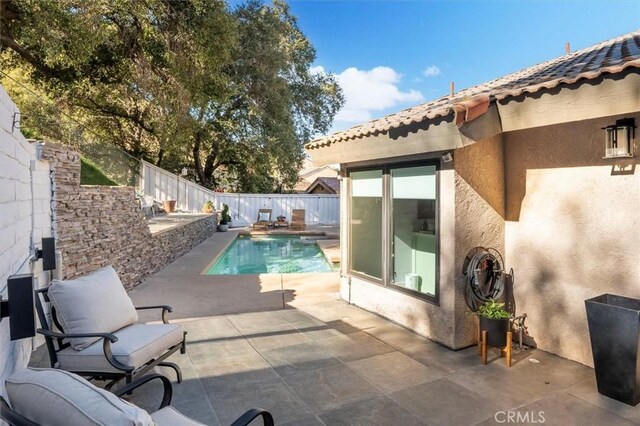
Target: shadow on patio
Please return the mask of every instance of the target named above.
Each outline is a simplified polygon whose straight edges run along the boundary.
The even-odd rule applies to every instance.
[[[183,384],[174,383],[174,407],[195,419],[210,425],[228,425],[249,407],[258,406],[272,411],[277,425],[404,425],[435,424],[458,425],[499,423],[503,412],[513,411],[529,416],[529,423],[542,413],[547,424],[563,424],[570,418],[576,424],[632,424],[640,422],[640,406],[634,408],[597,395],[592,369],[538,350],[516,351],[513,368],[507,369],[496,351],[491,354],[489,365],[483,367],[474,347],[459,351],[451,351],[382,318],[338,299],[338,275],[333,273],[313,274],[210,276],[200,274],[234,237],[233,233],[217,234],[144,282],[130,293],[136,305],[166,303],[174,306],[173,322],[181,322],[188,332],[187,355],[174,354],[170,360],[180,365],[184,376]],[[148,410],[156,409],[161,399],[161,389],[151,384],[130,396],[130,401]],[[42,346],[32,358],[32,365],[46,365],[46,352]],[[161,372],[176,381],[173,372],[160,368]]]

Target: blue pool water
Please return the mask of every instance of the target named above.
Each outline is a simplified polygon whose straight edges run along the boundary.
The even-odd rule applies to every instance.
[[[210,275],[239,274],[282,273],[327,272],[333,271],[331,266],[315,242],[302,240],[296,236],[284,236],[250,237],[240,235],[222,254],[206,274]]]

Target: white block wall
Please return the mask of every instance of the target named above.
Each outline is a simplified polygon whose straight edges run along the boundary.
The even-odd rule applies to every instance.
[[[0,86],[0,295],[7,297],[7,278],[12,274],[33,272],[36,279],[35,286],[43,286],[47,284],[47,276],[41,269],[42,262],[23,262],[30,257],[30,247],[32,238],[38,248],[41,248],[41,238],[51,236],[51,189],[50,170],[48,162],[36,161],[35,146],[27,141],[18,129],[13,129],[14,113],[19,111],[2,86]],[[9,318],[0,321],[0,393],[5,396],[4,379],[15,371],[27,365],[33,345],[31,338],[11,342],[9,336]],[[31,166],[33,160],[33,171]]]

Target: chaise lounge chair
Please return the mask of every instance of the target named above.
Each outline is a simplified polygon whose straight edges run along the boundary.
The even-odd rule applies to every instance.
[[[305,210],[303,209],[296,209],[292,210],[292,219],[290,223],[290,229],[304,230],[306,228],[305,217]]]
[[[36,310],[42,327],[36,331],[44,336],[52,368],[62,369],[86,377],[107,381],[107,390],[123,378],[128,384],[136,377],[144,374],[156,366],[165,366],[173,369],[177,374],[178,382],[182,380],[180,368],[175,364],[164,360],[179,350],[184,354],[186,347],[186,334],[180,325],[168,323],[167,314],[173,310],[167,305],[156,306],[134,307],[115,270],[109,266],[74,280],[63,281],[53,280],[50,286],[36,291]],[[137,310],[144,309],[162,309],[162,324],[139,324]],[[50,308],[52,325],[45,310],[46,305]]]
[[[257,221],[253,225],[253,230],[262,229],[267,230],[270,225],[272,221],[271,217],[272,213],[272,209],[259,209]]]
[[[202,426],[202,424],[186,416],[170,406],[172,395],[172,384],[166,377],[159,374],[150,374],[142,377],[112,393],[97,387],[77,375],[63,371],[52,369],[41,369],[25,368],[15,373],[5,381],[7,394],[11,407],[0,395],[0,417],[12,426],[105,425],[158,426]],[[159,409],[151,414],[132,404],[117,398],[155,379],[161,380],[164,386],[163,398]],[[230,426],[246,426],[259,416],[265,426],[274,426],[272,414],[262,409],[254,408],[247,411]]]

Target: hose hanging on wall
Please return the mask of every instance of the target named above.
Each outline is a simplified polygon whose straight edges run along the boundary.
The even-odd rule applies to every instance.
[[[497,300],[503,295],[505,288],[505,280],[507,275],[503,269],[504,265],[503,259],[499,252],[492,248],[476,247],[469,252],[463,265],[462,272],[466,277],[465,296],[466,302],[468,306],[473,312],[477,311],[480,305],[490,300]]]

